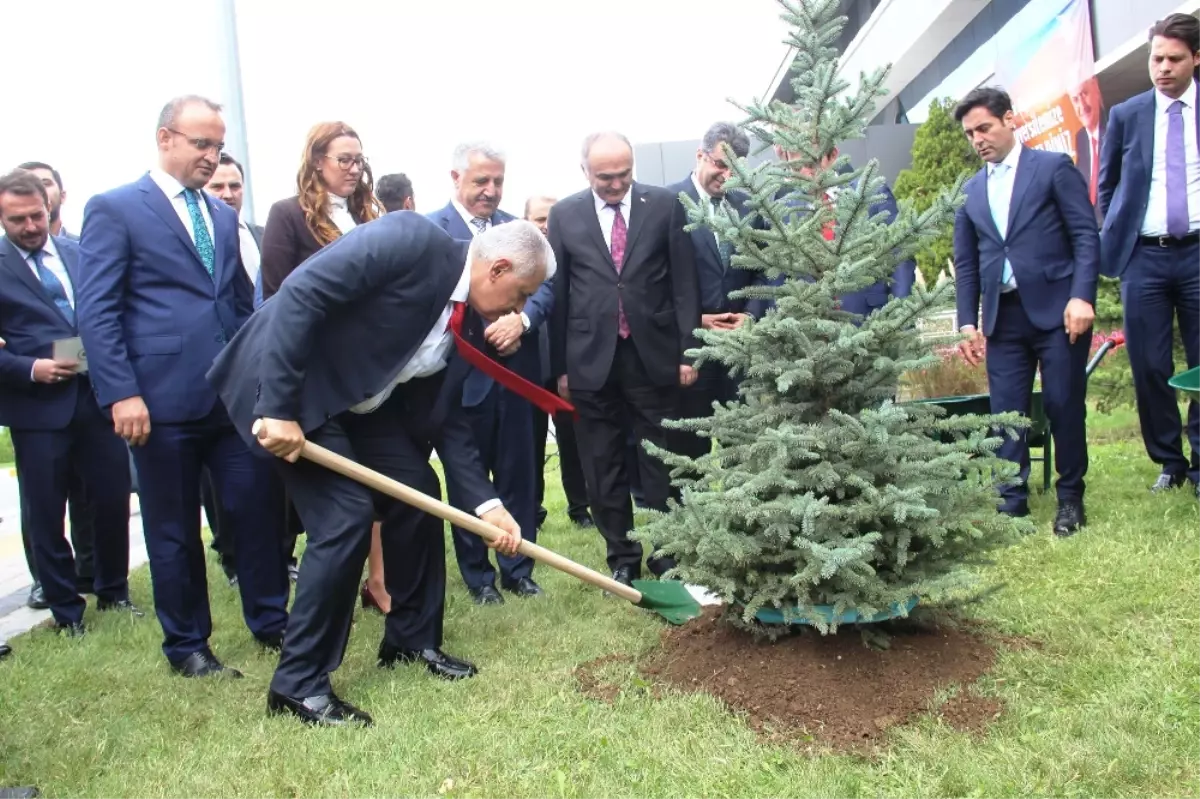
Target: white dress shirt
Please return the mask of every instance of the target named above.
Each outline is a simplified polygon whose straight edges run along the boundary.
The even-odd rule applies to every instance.
[[[252,286],[256,284],[261,264],[261,254],[258,243],[246,222],[239,218],[239,238],[240,252],[244,268],[250,280]]]
[[[691,176],[692,183],[696,190],[699,202],[702,203],[708,202],[711,206],[713,198],[700,183],[694,169]],[[719,234],[714,230],[709,230],[719,246],[721,240]],[[723,197],[718,199],[724,199]]]
[[[473,238],[481,231],[476,226],[473,221],[476,217],[465,208],[456,198],[452,198],[451,203],[462,219]],[[484,230],[492,228],[492,221],[490,217],[485,219]]]
[[[372,398],[352,407],[351,412],[361,414],[373,412],[383,405],[397,386],[413,379],[427,377],[437,373],[446,367],[454,341],[449,325],[454,303],[466,301],[469,293],[470,263],[464,266],[462,275],[451,296],[450,300],[428,334],[401,370],[394,381]],[[477,517],[503,504],[499,498],[493,498],[479,505],[475,510]]]
[[[331,220],[343,235],[354,229],[357,225],[353,217],[348,210],[347,199],[333,194],[328,194],[328,202]]]
[[[1156,89],[1155,102],[1154,148],[1148,203],[1140,235],[1151,236],[1167,236],[1166,150],[1169,120],[1169,108],[1174,100]],[[1200,154],[1197,143],[1196,117],[1197,85],[1193,80],[1189,87],[1179,99],[1184,105],[1182,112],[1184,150],[1187,176],[1186,187],[1188,201],[1189,231],[1200,231]]]
[[[151,178],[162,191],[171,203],[193,243],[195,246],[195,235],[190,214],[184,194],[185,187],[177,180],[160,169],[156,168],[151,170],[149,174]],[[215,238],[213,224],[203,190],[196,190],[198,204],[211,240],[215,244]]]
[[[987,174],[987,189],[989,205],[1002,240],[1006,238],[1015,178],[1023,145],[1017,144],[1000,163],[1006,165],[1007,169],[997,170],[998,164],[989,164]],[[1015,272],[1011,267],[1011,263],[1006,259],[1005,263],[1012,274],[1012,279],[1001,291],[1011,291],[1017,287]]]
[[[617,210],[610,207],[606,201],[593,192],[596,210],[606,245],[611,253],[611,238],[612,228]],[[618,204],[621,215],[625,222],[627,231],[629,226],[631,206],[631,190],[627,190],[625,195]]]
[[[42,249],[43,253],[42,260],[43,265],[53,274],[57,277],[62,284],[68,301],[71,307],[75,309],[75,302],[72,282],[63,262],[53,242],[53,237],[48,237],[46,242]],[[41,278],[31,253],[19,247],[13,241],[13,245],[21,255],[33,273],[35,279],[41,285]],[[31,367],[30,379],[35,382],[34,369]]]

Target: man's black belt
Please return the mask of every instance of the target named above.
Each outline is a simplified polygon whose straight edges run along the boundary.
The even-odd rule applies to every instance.
[[[1139,239],[1142,245],[1163,248],[1175,248],[1189,245],[1200,241],[1200,231],[1191,231],[1181,238],[1177,238],[1169,236],[1140,236]]]

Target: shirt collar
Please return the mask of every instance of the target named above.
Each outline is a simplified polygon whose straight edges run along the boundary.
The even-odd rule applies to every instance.
[[[608,203],[593,191],[593,196],[596,209],[598,212],[608,206]],[[621,200],[617,203],[623,210],[627,210],[630,205],[630,193],[632,189],[632,183],[630,188]]]
[[[336,208],[344,210],[348,210],[347,199],[330,193],[328,195],[328,202],[331,209]]]
[[[1191,109],[1196,109],[1196,97],[1197,89],[1195,80],[1192,80],[1189,86],[1178,99],[1183,102],[1185,107]],[[1161,90],[1155,89],[1156,113],[1162,114],[1167,112],[1175,100],[1162,93]]]
[[[459,202],[457,198],[451,198],[451,203],[462,219],[474,237],[478,230],[473,223],[472,219],[479,218],[470,212]],[[488,220],[490,226],[491,223],[491,217],[482,217]]]
[[[179,196],[184,192],[185,188],[178,180],[164,171],[160,168],[155,168],[149,171],[150,177],[163,192],[169,200],[173,200]]]
[[[1017,168],[1023,146],[1018,142],[1000,163],[1007,165],[1012,171]],[[994,171],[998,164],[988,164],[988,175],[990,176]]]
[[[42,248],[43,255],[55,258],[59,258],[59,254],[55,245],[53,236],[48,236],[46,242]],[[12,245],[22,256],[27,262],[33,253],[24,249],[19,246],[13,240]]]

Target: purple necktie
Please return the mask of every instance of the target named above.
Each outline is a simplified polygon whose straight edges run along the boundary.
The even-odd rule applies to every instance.
[[[1186,160],[1184,142],[1183,103],[1177,99],[1169,106],[1166,148],[1167,231],[1169,236],[1182,239],[1189,232],[1190,222],[1188,205]]]

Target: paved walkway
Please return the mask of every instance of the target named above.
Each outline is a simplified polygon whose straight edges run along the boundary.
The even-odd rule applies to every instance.
[[[34,611],[25,606],[31,582],[26,563],[20,535],[20,506],[15,473],[9,469],[0,474],[0,642],[25,632],[52,617],[48,610]],[[147,561],[138,500],[135,494],[131,499],[130,550],[130,570],[136,569]]]

